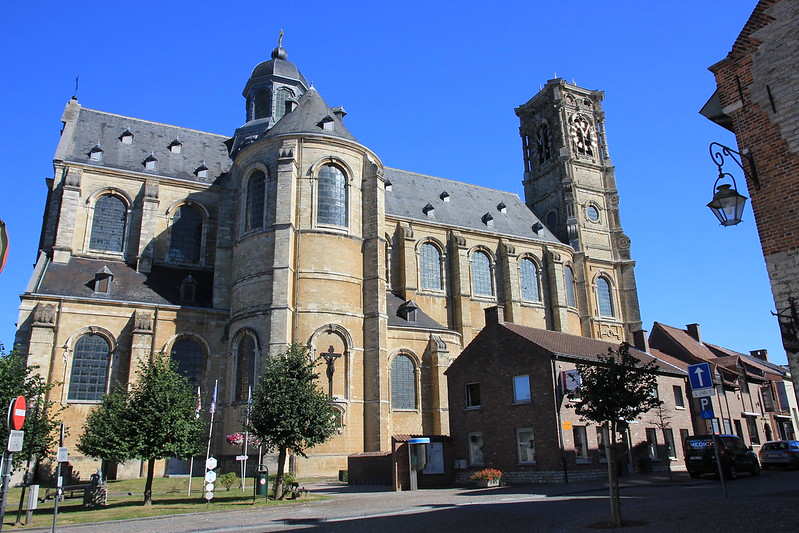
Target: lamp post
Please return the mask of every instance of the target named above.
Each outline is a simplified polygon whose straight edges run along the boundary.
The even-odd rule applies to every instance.
[[[732,174],[723,171],[723,166],[727,158],[731,159],[741,168],[745,177],[748,175],[757,189],[761,188],[752,156],[748,154],[737,151],[713,141],[709,146],[709,150],[711,158],[717,166],[719,175],[714,184],[713,188],[715,192],[712,200],[707,205],[718,219],[722,226],[729,226],[736,225],[741,222],[741,217],[747,198],[739,193],[737,189],[737,184]],[[748,174],[742,163],[743,159],[748,162],[749,170]],[[725,183],[717,185],[727,178],[732,181],[732,185]]]

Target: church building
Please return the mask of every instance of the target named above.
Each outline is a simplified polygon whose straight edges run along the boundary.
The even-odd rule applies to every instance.
[[[225,435],[242,430],[242,410],[266,358],[282,352],[294,341],[309,346],[314,358],[326,353],[334,372],[328,384],[325,361],[320,357],[320,386],[331,390],[342,422],[338,433],[296,464],[300,475],[330,474],[346,467],[348,454],[390,450],[393,434],[449,435],[448,394],[444,371],[485,325],[484,308],[500,306],[509,322],[612,342],[630,341],[641,326],[630,241],[621,228],[618,196],[604,128],[603,94],[554,79],[517,111],[522,142],[524,199],[506,192],[387,167],[347,129],[344,108],[329,106],[278,45],[268,60],[257,65],[244,85],[244,122],[232,135],[207,133],[86,108],[73,98],[66,106],[46,202],[38,261],[21,301],[16,345],[49,381],[58,382],[51,399],[67,407],[62,416],[69,430],[70,463],[81,473],[93,472],[97,462],[80,456],[74,446],[88,413],[116,383],[134,379],[138,363],[156,353],[168,353],[207,400],[218,381],[218,424],[211,450],[221,461],[231,461],[241,450],[226,443]],[[119,477],[138,475],[138,463],[118,466]],[[180,461],[171,461],[166,470],[180,469]]]

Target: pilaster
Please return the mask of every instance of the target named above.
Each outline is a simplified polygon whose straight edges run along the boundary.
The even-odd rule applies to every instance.
[[[73,249],[73,242],[77,211],[81,194],[81,181],[82,173],[80,169],[67,167],[63,179],[60,207],[54,247],[53,262],[64,263],[69,262]]]
[[[504,299],[504,311],[507,321],[514,323],[519,316],[521,297],[520,291],[518,261],[518,255],[514,246],[507,239],[501,238],[499,245],[499,267],[501,270],[501,277],[503,284],[501,294]]]
[[[158,208],[160,204],[159,195],[159,186],[157,182],[153,180],[148,180],[143,186],[141,223],[139,243],[137,254],[137,270],[140,272],[149,273],[152,267]]]
[[[459,231],[450,230],[448,237],[450,264],[450,278],[452,285],[453,328],[464,336],[464,340],[471,337],[471,326],[470,301],[471,297],[470,276],[470,268],[466,240]]]

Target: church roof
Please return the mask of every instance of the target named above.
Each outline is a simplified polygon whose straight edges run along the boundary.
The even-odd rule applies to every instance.
[[[252,72],[250,79],[251,80],[267,76],[277,76],[300,81],[307,87],[308,85],[307,81],[294,64],[288,61],[279,58],[275,58],[261,63],[256,66]]]
[[[325,102],[316,90],[312,87],[301,96],[296,109],[284,115],[263,137],[267,138],[287,134],[322,134],[334,137],[338,137],[357,142],[354,136],[347,130],[342,121]],[[329,122],[329,126],[324,125]]]
[[[227,137],[218,135],[109,113],[83,108],[73,100],[67,107],[78,106],[75,128],[65,128],[64,136],[72,132],[72,138],[62,138],[57,156],[63,160],[110,168],[146,173],[199,182],[212,182],[230,168],[230,162],[224,142]],[[102,148],[102,159],[91,159],[92,148],[99,144]],[[155,168],[148,170],[144,162],[152,157],[156,160]],[[204,164],[208,170],[206,178],[199,177],[197,171]],[[180,138],[179,151],[170,149],[176,138]],[[124,137],[130,139],[131,143],[123,142]]]
[[[386,190],[386,213],[391,216],[465,229],[549,242],[560,242],[539,220],[516,194],[507,192],[386,167],[384,177],[392,186]]]

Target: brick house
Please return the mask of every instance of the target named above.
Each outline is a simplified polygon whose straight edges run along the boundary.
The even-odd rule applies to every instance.
[[[709,67],[715,77],[717,88],[700,112],[709,119],[735,134],[739,151],[750,155],[757,171],[757,181],[749,170],[746,181],[776,308],[781,314],[783,340],[792,374],[799,377],[799,326],[795,301],[799,296],[799,219],[796,215],[796,199],[799,192],[799,108],[796,104],[796,96],[799,91],[799,41],[796,36],[799,25],[799,2],[792,0],[760,0],[724,59]],[[740,170],[731,164],[725,171],[740,175]]]
[[[649,339],[650,353],[664,353],[664,358],[673,357],[672,362],[676,365],[687,365],[708,362],[715,377],[716,395],[712,400],[716,418],[709,421],[700,418],[695,399],[690,399],[695,432],[702,433],[711,431],[738,435],[755,448],[767,440],[794,438],[795,431],[790,414],[789,399],[784,377],[787,373],[785,369],[769,362],[766,350],[757,350],[748,355],[703,342],[699,324],[689,324],[685,330],[655,322]]]
[[[605,476],[607,472],[603,443],[607,441],[607,430],[580,418],[570,406],[571,400],[562,396],[563,381],[572,376],[578,362],[588,361],[618,344],[569,334],[524,326],[504,321],[502,308],[486,309],[486,326],[463,351],[446,372],[449,393],[450,425],[458,481],[465,482],[473,471],[486,467],[499,468],[508,482],[556,482]],[[686,394],[686,373],[684,369],[636,349],[631,349],[634,355],[644,361],[654,360],[658,368],[658,394],[663,402],[662,424],[658,412],[652,411],[631,422],[623,436],[626,451],[622,460],[624,470],[653,468],[657,470],[683,469],[681,436],[690,431],[691,419]]]

